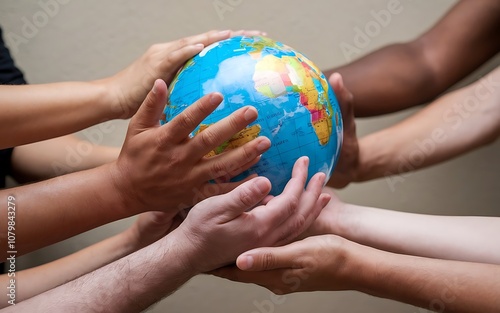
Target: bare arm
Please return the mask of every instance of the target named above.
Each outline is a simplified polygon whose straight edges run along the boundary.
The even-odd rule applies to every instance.
[[[68,82],[66,83],[59,83],[38,85],[0,86],[0,103],[2,103],[2,113],[0,118],[1,132],[11,136],[2,136],[0,147],[5,148],[69,134],[106,120],[113,119],[116,114],[113,109],[111,100],[105,86],[96,82]]]
[[[345,139],[347,143],[343,148],[340,156],[339,163],[329,182],[330,187],[342,187],[351,182],[358,182],[385,177],[391,188],[395,189],[398,183],[402,181],[401,174],[436,164],[450,159],[496,140],[500,134],[500,66],[480,80],[468,86],[440,97],[432,103],[409,118],[393,126],[368,135],[357,140],[354,127],[345,130]],[[344,101],[343,107],[349,107],[349,98],[341,95],[350,94],[342,85],[338,75],[332,75],[333,86],[338,92],[340,101]],[[345,111],[346,125],[353,125],[352,112]]]
[[[16,249],[20,255],[115,220],[147,211],[166,211],[175,216],[181,209],[191,206],[205,198],[230,191],[240,183],[228,183],[210,184],[210,180],[226,175],[237,164],[242,164],[242,172],[259,160],[259,156],[269,148],[270,140],[261,137],[216,158],[204,157],[207,153],[227,140],[257,118],[256,108],[245,107],[236,111],[228,117],[216,123],[194,138],[188,140],[189,135],[203,119],[221,103],[223,97],[217,93],[205,96],[167,124],[160,127],[159,120],[167,92],[165,82],[157,80],[138,112],[131,120],[122,152],[116,161],[94,169],[70,174],[38,183],[0,191],[0,198],[7,199],[9,195],[15,197],[15,212]],[[7,225],[7,206],[0,208],[3,225]],[[4,228],[0,235],[5,243],[8,231]],[[6,250],[0,254],[5,260]]]
[[[349,64],[336,69],[325,71],[325,75],[329,76],[335,72],[339,72],[344,78],[346,86],[355,96],[354,110],[356,116],[371,116],[393,112],[430,101],[442,93],[451,86],[463,78],[500,51],[500,3],[495,0],[476,1],[462,0],[457,4],[431,29],[415,40],[407,43],[390,45],[367,55]]]
[[[27,299],[66,283],[128,255],[150,244],[166,235],[172,228],[178,225],[168,214],[161,212],[148,212],[140,215],[136,222],[128,229],[112,237],[58,260],[43,265],[18,272],[15,272],[15,276],[5,274],[0,277],[0,286],[8,287],[10,284],[10,279],[15,279],[19,286],[16,289],[16,301],[20,302]],[[8,306],[9,297],[4,301],[0,302],[0,307]]]
[[[43,180],[70,173],[90,169],[116,160],[120,152],[120,148],[116,147],[110,147],[99,145],[89,141],[82,140],[73,135],[65,136],[16,147],[13,152],[12,159],[12,176],[20,183]]]
[[[418,214],[387,210],[342,203],[330,188],[326,188],[325,192],[331,193],[332,199],[322,212],[306,235],[312,235],[335,234],[357,243],[392,252],[434,258],[474,262],[500,264],[500,243],[494,239],[500,237],[500,217],[452,216],[442,216]]]
[[[396,175],[428,166],[444,161],[496,140],[500,134],[500,67],[483,79],[471,85],[446,95],[440,98],[413,116],[394,126],[359,139],[360,163],[357,181],[364,181],[380,177]],[[391,179],[392,185],[397,184],[397,177]]]
[[[379,297],[391,299],[439,312],[471,313],[480,312],[497,312],[500,308],[500,299],[497,294],[500,287],[500,266],[496,265],[442,260],[395,254],[360,245],[336,236],[316,236],[281,247],[271,248],[259,248],[240,255],[237,260],[237,265],[241,270],[230,268],[217,271],[217,275],[233,280],[261,285],[278,294],[305,291],[326,291],[355,290]],[[253,260],[250,264],[248,258]]]
[[[156,79],[163,79],[169,83],[179,68],[188,59],[201,51],[203,47],[217,41],[228,38],[237,33],[213,31],[206,33],[185,38],[178,41],[154,45],[149,48],[144,55],[122,71],[111,77],[91,82],[69,82],[35,85],[13,86],[0,86],[0,102],[2,106],[2,113],[0,117],[0,134],[11,134],[0,138],[0,148],[12,147],[56,137],[72,133],[98,123],[117,118],[130,118],[135,113]],[[259,33],[251,30],[250,34]]]
[[[239,253],[253,247],[288,243],[312,223],[329,199],[327,195],[321,194],[321,187],[326,177],[323,173],[315,174],[306,187],[308,161],[303,157],[297,161],[291,179],[282,194],[259,206],[257,204],[266,197],[271,189],[271,183],[265,178],[259,177],[245,183],[229,193],[208,199],[198,204],[192,209],[183,223],[169,235],[147,247],[65,285],[56,288],[8,308],[6,312],[42,311],[61,312],[140,312],[171,293],[193,276],[233,262]]]

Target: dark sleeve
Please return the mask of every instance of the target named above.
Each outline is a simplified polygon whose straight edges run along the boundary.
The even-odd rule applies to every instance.
[[[12,85],[26,84],[23,74],[21,70],[17,68],[12,58],[8,49],[5,45],[3,38],[2,30],[0,27],[0,84],[5,85],[7,84]],[[5,179],[7,175],[11,173],[11,159],[13,148],[6,149],[0,150],[0,188],[5,188]]]
[[[0,84],[5,85],[5,84],[14,85],[26,84],[23,74],[21,70],[17,68],[12,58],[8,49],[5,45],[3,38],[2,30],[0,27]]]

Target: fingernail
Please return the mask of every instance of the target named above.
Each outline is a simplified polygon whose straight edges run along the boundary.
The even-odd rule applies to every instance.
[[[211,94],[210,98],[210,102],[212,105],[216,105],[220,104],[222,95],[218,93],[214,93],[212,94]]]
[[[326,174],[322,172],[321,172],[319,173],[318,174],[318,180],[320,181],[322,186],[325,186],[326,182]]]
[[[263,137],[259,143],[258,142],[257,148],[259,152],[263,152],[267,150],[268,149],[270,145],[270,141],[265,136],[264,139]]]
[[[343,80],[341,75],[339,73],[335,73],[332,75],[335,75],[338,80],[338,83],[340,88],[344,88]]]
[[[326,194],[322,194],[323,196],[323,201],[322,205],[325,206],[329,203],[332,197],[330,196],[332,195]]]
[[[245,270],[251,269],[253,265],[254,260],[252,256],[247,256],[242,259],[242,263],[240,267],[240,269]]]
[[[247,108],[244,114],[244,117],[246,121],[250,121],[256,118],[256,112],[255,108],[251,107]]]
[[[158,88],[159,80],[155,80],[152,90],[153,95],[154,94],[157,94]]]
[[[193,46],[197,49],[201,49],[200,50],[204,48],[205,47],[204,44],[200,43],[196,44]]]
[[[268,182],[266,178],[262,177],[257,177],[254,181],[254,183],[259,192],[263,194],[268,192]]]
[[[304,161],[303,162],[307,165],[309,165],[309,157],[305,156],[304,157]]]
[[[222,30],[224,31],[220,31],[218,34],[222,36],[229,35],[230,31],[231,30]]]

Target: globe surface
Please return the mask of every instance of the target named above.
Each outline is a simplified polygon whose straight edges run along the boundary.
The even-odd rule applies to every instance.
[[[212,92],[220,92],[225,97],[219,107],[194,130],[193,136],[245,105],[253,105],[259,113],[258,119],[228,141],[213,151],[208,155],[215,155],[242,145],[259,136],[267,136],[271,141],[271,148],[264,154],[259,162],[247,171],[232,179],[236,181],[254,173],[268,178],[272,184],[271,195],[277,195],[282,192],[291,175],[294,163],[300,156],[308,156],[310,160],[308,181],[316,172],[324,172],[329,178],[338,158],[342,142],[342,118],[337,100],[326,78],[316,66],[302,54],[283,44],[262,36],[248,37],[239,36],[222,41],[206,47],[202,52],[187,62],[171,83],[169,100],[165,108],[161,123],[172,119],[201,97]]]

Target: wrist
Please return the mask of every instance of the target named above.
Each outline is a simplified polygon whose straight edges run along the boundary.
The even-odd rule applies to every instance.
[[[137,251],[144,247],[141,243],[138,230],[137,229],[136,224],[133,224],[133,225],[117,235],[119,237],[120,241],[124,243],[123,248],[126,254],[129,254]]]
[[[141,205],[136,198],[132,196],[134,188],[127,178],[125,178],[121,171],[118,168],[117,161],[101,166],[109,186],[109,192],[108,196],[111,200],[112,206],[118,210],[123,217],[128,217],[145,212],[144,205]]]
[[[331,224],[331,233],[338,235],[349,240],[353,240],[358,232],[360,216],[362,214],[363,208],[359,206],[346,203],[341,203],[343,204],[339,205],[336,213],[332,218],[336,219]]]
[[[388,154],[386,150],[388,146],[384,144],[384,135],[379,133],[374,133],[359,139],[359,163],[353,174],[354,177],[353,182],[363,182],[384,176],[387,170],[384,156]]]
[[[353,290],[373,295],[376,291],[377,287],[380,283],[380,281],[386,279],[389,270],[386,265],[384,252],[344,239],[344,241],[339,252],[343,257],[344,262],[339,270],[338,277],[345,282],[345,290]]]
[[[164,253],[174,255],[180,272],[190,277],[193,277],[204,272],[201,268],[204,266],[200,263],[204,261],[198,254],[194,246],[187,238],[186,233],[185,235],[179,227],[158,241],[163,248]]]
[[[101,117],[99,122],[103,122],[111,120],[116,119],[115,104],[116,100],[113,94],[114,93],[107,79],[101,79],[93,81],[87,83],[92,91],[92,97],[93,99],[91,104],[94,110],[99,111],[99,116]]]
[[[94,81],[92,83],[95,87],[100,97],[97,101],[98,105],[102,110],[106,120],[120,119],[123,118],[128,117],[124,112],[124,108],[122,108],[123,96],[119,84],[117,84],[114,76]]]

